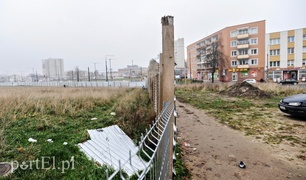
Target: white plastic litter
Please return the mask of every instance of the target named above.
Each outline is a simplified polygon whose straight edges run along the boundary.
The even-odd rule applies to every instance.
[[[52,143],[53,143],[53,140],[52,139],[48,139],[47,142]]]
[[[91,118],[91,120],[97,120],[97,118]]]
[[[29,138],[28,141],[31,142],[37,142],[37,140],[32,138]]]
[[[64,141],[63,145],[67,145],[69,143],[65,142]]]

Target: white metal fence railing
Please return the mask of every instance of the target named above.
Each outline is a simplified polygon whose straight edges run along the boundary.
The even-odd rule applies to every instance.
[[[53,86],[64,87],[62,86],[69,87],[110,87],[108,86],[115,87],[142,87],[146,86],[146,81],[136,81],[138,82],[130,81],[107,81],[109,82],[103,81],[93,81],[89,82],[83,81],[78,82],[68,81],[51,81],[49,82],[6,82],[0,83],[0,86]]]
[[[166,102],[163,109],[149,128],[144,136],[142,134],[141,140],[139,144],[137,153],[133,154],[129,154],[130,157],[128,161],[124,162],[118,162],[119,166],[119,170],[117,170],[109,176],[107,175],[106,179],[113,179],[114,177],[119,175],[121,179],[129,178],[124,175],[124,166],[131,166],[134,170],[134,174],[133,176],[137,179],[152,179],[154,180],[159,179],[163,180],[168,179],[170,167],[170,160],[172,160],[172,157],[170,157],[170,141],[172,141],[170,133],[171,123],[171,118],[173,118],[174,112],[174,103]],[[139,156],[142,162],[143,166],[142,171],[136,171],[137,167],[133,168],[132,156]]]

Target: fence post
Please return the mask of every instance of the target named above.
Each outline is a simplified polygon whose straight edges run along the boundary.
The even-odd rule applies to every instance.
[[[161,74],[161,89],[160,89],[162,96],[162,100],[161,98],[162,103],[168,101],[173,105],[174,97],[174,43],[174,20],[173,16],[165,16],[161,18],[162,28],[162,53],[161,60],[162,58],[161,69],[162,73]],[[169,146],[172,148],[169,148],[169,179],[172,179],[173,171],[173,163],[172,159],[173,155],[173,137],[174,139],[173,130],[173,125],[174,121],[173,112],[170,119],[170,129]]]

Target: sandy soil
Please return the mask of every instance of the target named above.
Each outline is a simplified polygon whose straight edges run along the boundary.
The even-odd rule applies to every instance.
[[[192,179],[220,179],[229,180],[234,179],[259,180],[293,179],[302,180],[306,180],[306,161],[294,158],[289,159],[285,157],[285,153],[290,154],[290,146],[278,145],[271,146],[251,136],[246,136],[242,133],[219,123],[213,118],[209,117],[201,110],[196,109],[189,105],[181,103],[177,101],[176,104],[178,116],[177,119],[178,131],[179,129],[178,140],[182,146],[182,155],[188,169],[192,175]],[[240,168],[239,164],[241,160],[246,164],[246,168]]]

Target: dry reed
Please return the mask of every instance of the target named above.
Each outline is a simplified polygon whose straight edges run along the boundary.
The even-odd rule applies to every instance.
[[[4,130],[9,123],[22,118],[29,116],[34,116],[37,114],[43,115],[46,114],[57,115],[61,115],[65,114],[71,115],[84,111],[93,109],[96,105],[105,103],[109,102],[112,98],[120,96],[124,94],[128,90],[125,88],[118,89],[112,88],[76,88],[42,87],[0,87],[0,136],[1,138],[3,134]],[[2,140],[0,137],[0,142],[0,144]]]

